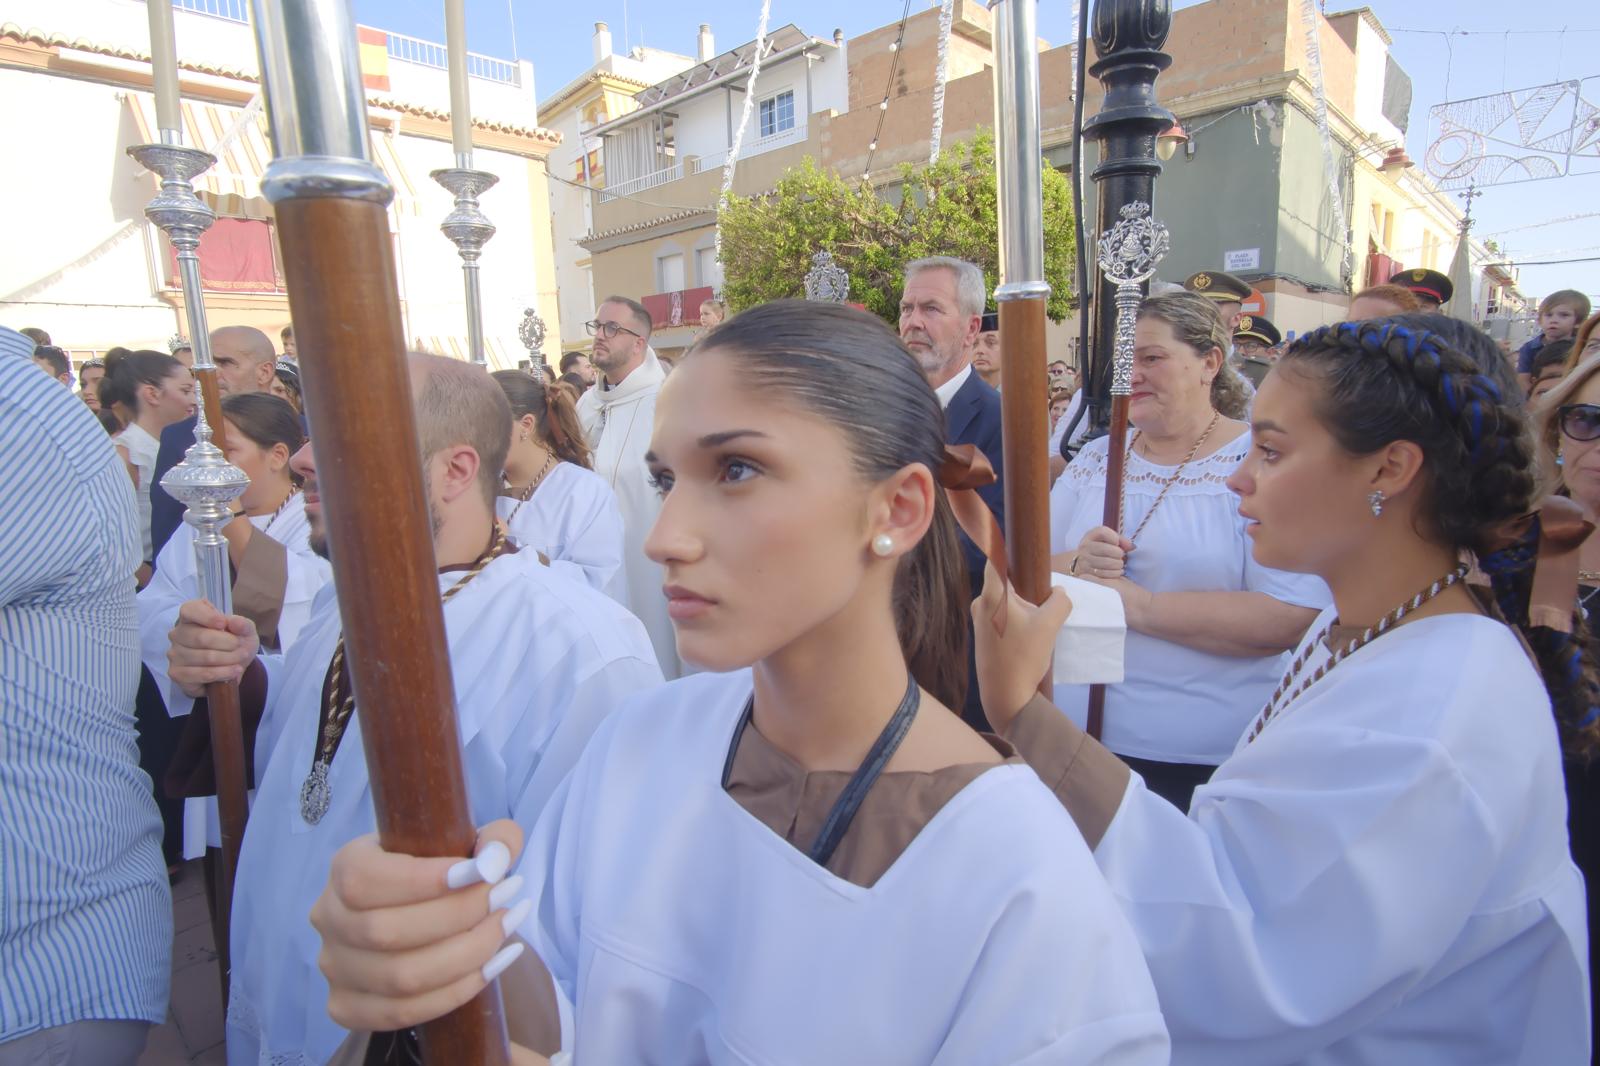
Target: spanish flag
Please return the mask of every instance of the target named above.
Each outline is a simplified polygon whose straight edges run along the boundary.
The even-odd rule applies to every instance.
[[[387,33],[383,30],[358,25],[359,58],[364,87],[372,90],[389,91],[390,85],[388,70]]]

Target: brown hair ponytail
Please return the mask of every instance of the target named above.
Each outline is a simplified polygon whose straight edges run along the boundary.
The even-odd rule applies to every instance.
[[[922,464],[935,476],[936,509],[924,538],[901,561],[894,581],[893,608],[899,641],[909,669],[918,684],[948,707],[960,712],[967,684],[967,620],[971,594],[950,501],[936,481],[945,457],[944,416],[935,392],[897,336],[877,317],[841,305],[789,300],[771,302],[739,313],[705,335],[688,353],[716,350],[732,356],[749,383],[764,395],[783,398],[825,419],[844,435],[859,475],[869,483],[880,481],[913,464]]]
[[[576,410],[576,403],[567,387],[559,383],[551,384],[527,372],[516,370],[496,371],[491,375],[500,386],[510,404],[514,421],[533,415],[540,439],[559,459],[588,469],[592,468],[590,452]]]

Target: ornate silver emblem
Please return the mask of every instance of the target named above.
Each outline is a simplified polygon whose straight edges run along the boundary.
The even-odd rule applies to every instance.
[[[1169,233],[1165,225],[1153,219],[1149,203],[1135,201],[1124,206],[1120,212],[1121,220],[1099,239],[1098,246],[1098,262],[1103,275],[1116,286],[1117,323],[1114,353],[1111,395],[1130,395],[1135,325],[1138,305],[1143,295],[1142,284],[1152,277],[1169,248]]]
[[[842,303],[847,300],[850,288],[850,280],[847,272],[836,264],[830,252],[825,250],[814,253],[811,258],[812,266],[805,276],[804,283],[806,298],[811,301]]]
[[[331,788],[329,780],[329,765],[319,759],[314,764],[304,781],[300,793],[300,812],[304,821],[309,825],[318,825],[327,812],[331,803]]]
[[[544,361],[542,354],[542,346],[547,333],[546,324],[533,308],[529,307],[525,309],[518,331],[519,338],[533,360],[540,363]]]

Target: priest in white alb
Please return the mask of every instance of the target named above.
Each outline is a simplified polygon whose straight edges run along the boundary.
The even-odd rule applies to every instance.
[[[660,509],[660,497],[649,476],[645,461],[654,420],[656,400],[666,375],[649,344],[653,324],[649,312],[636,301],[613,295],[601,303],[588,327],[594,338],[592,360],[604,377],[579,400],[578,413],[594,453],[594,470],[613,487],[622,515],[624,530],[623,568],[629,609],[645,624],[665,677],[676,678],[681,669],[663,587],[662,569],[644,554],[644,541]]]

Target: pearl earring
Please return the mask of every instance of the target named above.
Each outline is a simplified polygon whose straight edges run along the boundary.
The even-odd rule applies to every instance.
[[[1368,500],[1370,507],[1375,518],[1381,516],[1386,497],[1381,490],[1375,490],[1369,495]]]
[[[891,555],[894,549],[894,542],[892,537],[886,533],[880,533],[873,538],[871,546],[874,554],[881,558],[885,558]]]

